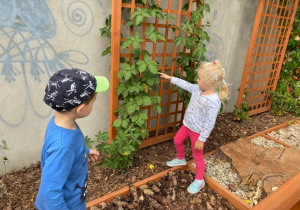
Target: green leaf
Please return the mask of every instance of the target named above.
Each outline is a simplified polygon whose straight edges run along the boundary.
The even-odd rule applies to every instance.
[[[122,46],[120,47],[125,48],[129,47],[129,46],[132,42],[132,40],[127,38],[127,39],[122,42]],[[131,38],[131,37],[130,36],[130,38]]]
[[[165,36],[163,34],[159,33],[157,34],[157,38],[162,39],[160,40],[166,41]]]
[[[148,77],[146,81],[149,85],[153,86],[154,82],[154,79],[152,77]]]
[[[142,13],[143,16],[148,18],[152,16],[152,15],[150,11],[147,11]]]
[[[164,18],[162,14],[163,13],[158,12],[160,13],[156,13],[156,17],[160,20],[164,20]]]
[[[117,94],[120,95],[126,88],[126,86],[122,84],[120,84],[117,89]]]
[[[189,8],[189,2],[187,2],[182,8],[182,10],[187,11]]]
[[[146,113],[142,113],[141,112],[140,117],[142,120],[147,120],[148,118],[148,117]]]
[[[143,103],[143,102],[142,98],[138,98],[137,100],[136,98],[136,102],[140,107]]]
[[[113,124],[114,127],[120,127],[122,123],[121,119],[116,119]]]
[[[128,120],[123,120],[122,123],[122,127],[125,128],[128,126]]]
[[[139,25],[140,23],[144,21],[144,17],[141,15],[137,15],[135,18],[134,23],[135,21],[135,26]]]
[[[132,45],[134,49],[138,47],[137,46],[141,43],[138,41],[134,40],[132,43]]]
[[[157,112],[160,113],[161,113],[161,107],[159,106],[157,106],[155,107]]]
[[[145,106],[148,106],[152,104],[151,98],[149,96],[145,96],[144,98],[143,96],[143,102]]]
[[[125,73],[127,72],[124,70],[120,70],[117,75],[119,79],[120,78],[123,78]]]
[[[142,0],[143,4],[146,4],[147,2],[147,0]]]
[[[111,46],[108,47],[103,51],[101,55],[102,57],[110,53],[111,51]]]
[[[132,118],[132,122],[136,122],[138,120],[139,116],[138,115],[134,115]]]
[[[127,71],[130,70],[130,65],[127,63],[126,63],[122,65],[122,69]]]
[[[144,62],[138,66],[138,69],[140,73],[144,72],[147,68],[147,66]]]
[[[209,13],[210,13],[210,8],[209,4],[206,3],[204,6],[204,10]]]
[[[150,32],[153,32],[155,28],[154,27],[151,23],[148,28],[149,33]]]
[[[151,33],[149,36],[149,37],[151,40],[152,41],[156,43],[156,41],[157,37],[155,33]]]
[[[131,77],[132,73],[129,71],[127,71],[124,75],[124,77],[125,81],[129,80]]]
[[[127,20],[126,20],[124,24],[127,26],[135,25],[134,24],[135,22],[129,19]]]
[[[133,103],[129,103],[127,104],[126,105],[126,109],[129,114],[133,113],[136,109],[135,110],[135,105]]]
[[[154,74],[157,74],[158,72],[158,70],[157,65],[151,64],[148,66],[149,71]]]

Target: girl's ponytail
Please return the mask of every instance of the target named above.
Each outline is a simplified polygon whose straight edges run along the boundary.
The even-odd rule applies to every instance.
[[[222,101],[226,99],[228,94],[228,87],[227,83],[223,80],[221,84],[221,87],[219,89],[219,97],[221,101],[222,99]]]

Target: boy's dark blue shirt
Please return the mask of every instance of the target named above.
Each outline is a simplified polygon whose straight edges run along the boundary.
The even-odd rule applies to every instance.
[[[56,125],[54,121],[54,117],[52,117],[47,127],[44,143],[41,155],[41,165],[42,171],[41,182],[36,202],[36,207],[40,210],[72,209],[77,210],[86,209],[86,190],[87,186],[88,160],[89,149],[85,145],[84,135],[76,123],[77,129],[73,130],[63,128]]]

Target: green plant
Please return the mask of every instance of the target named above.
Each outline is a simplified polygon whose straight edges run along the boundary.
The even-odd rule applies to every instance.
[[[87,146],[90,150],[92,147],[93,143],[95,143],[95,141],[91,140],[91,138],[87,136],[85,136],[85,140],[86,148]]]
[[[140,0],[135,3],[144,6],[147,2],[147,7],[137,7],[128,20],[125,20],[125,25],[133,28],[133,35],[126,38],[121,44],[122,49],[132,47],[131,53],[133,57],[132,62],[124,58],[120,59],[121,65],[121,69],[117,75],[120,81],[117,89],[117,93],[119,98],[119,107],[115,112],[118,117],[112,124],[117,129],[117,134],[110,144],[106,141],[100,141],[96,148],[99,149],[100,153],[105,155],[105,160],[102,166],[112,169],[118,168],[123,170],[132,164],[133,158],[140,145],[142,140],[149,134],[146,125],[146,120],[148,119],[147,112],[141,107],[150,106],[159,113],[161,112],[160,104],[161,100],[160,96],[156,93],[156,86],[160,83],[160,79],[158,75],[158,63],[150,58],[150,53],[146,50],[141,49],[141,43],[145,41],[143,37],[147,37],[153,42],[160,40],[165,41],[165,36],[155,29],[151,23],[144,34],[140,34],[139,27],[149,18],[156,18],[170,22],[169,27],[173,30],[180,30],[180,35],[175,38],[176,46],[183,44],[191,53],[187,56],[181,53],[178,62],[186,73],[185,79],[194,82],[197,75],[195,68],[200,61],[205,59],[203,54],[205,50],[204,40],[209,41],[207,33],[202,30],[198,24],[199,20],[203,17],[203,11],[209,11],[209,6],[202,1],[203,4],[196,9],[191,15],[191,19],[182,24],[180,28],[175,25],[173,16],[167,13],[163,13],[162,9],[153,1],[149,2],[146,0]],[[101,35],[110,37],[110,16],[106,20],[106,26],[101,29]],[[105,55],[111,51],[109,46],[101,55]],[[124,9],[123,12],[129,12]],[[127,0],[122,1],[127,3]]]
[[[228,105],[229,99],[226,98],[225,100],[221,102],[220,114],[221,113],[224,111],[224,107]]]
[[[245,100],[248,93],[249,92],[245,89],[244,91],[243,98],[241,105],[240,107],[239,105],[239,107],[235,105],[234,107],[235,107],[233,112],[233,116],[234,115],[236,120],[243,121],[249,119],[248,113],[250,110],[249,106],[247,101]]]
[[[8,146],[7,148],[7,144],[6,140],[3,139],[1,144],[0,145],[0,151],[3,150],[9,150]],[[6,172],[6,162],[8,162],[9,161],[7,157],[5,156],[1,156],[1,159],[4,165],[5,169],[5,174]]]
[[[293,25],[293,28],[289,39],[286,53],[284,59],[282,68],[280,72],[280,76],[278,81],[277,86],[275,91],[270,91],[270,95],[273,97],[271,114],[272,113],[279,116],[287,112],[289,112],[299,117],[300,115],[300,83],[299,79],[300,71],[300,14],[300,5],[298,5],[297,11]]]

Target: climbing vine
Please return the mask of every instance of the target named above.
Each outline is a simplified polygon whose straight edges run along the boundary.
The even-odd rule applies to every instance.
[[[135,4],[143,7],[137,7],[130,17],[124,24],[133,28],[133,35],[126,38],[121,44],[121,49],[132,47],[131,53],[133,58],[132,62],[124,58],[120,59],[121,68],[117,75],[120,81],[117,91],[119,99],[119,107],[114,113],[119,117],[113,122],[113,126],[117,129],[117,134],[110,144],[104,139],[97,146],[101,154],[105,154],[105,160],[102,166],[112,169],[118,168],[123,169],[132,165],[134,155],[141,144],[141,140],[146,138],[149,133],[146,126],[147,114],[142,107],[146,106],[150,106],[159,113],[161,112],[160,102],[161,98],[159,94],[150,94],[150,92],[156,93],[156,86],[161,82],[158,73],[158,63],[152,60],[148,51],[141,48],[141,44],[145,41],[143,37],[149,38],[152,42],[156,42],[157,40],[166,41],[164,35],[155,29],[151,23],[144,35],[140,33],[139,29],[148,18],[156,18],[171,23],[167,26],[174,30],[178,30],[180,35],[174,39],[176,46],[183,45],[190,53],[181,52],[177,62],[185,73],[182,77],[186,80],[195,83],[198,74],[195,70],[201,61],[205,60],[204,53],[206,52],[205,45],[205,41],[209,41],[209,36],[202,28],[210,26],[208,24],[201,26],[198,24],[203,15],[204,11],[209,12],[210,10],[209,5],[205,3],[201,0],[196,10],[192,12],[190,20],[185,21],[177,28],[173,16],[167,13],[163,13],[161,8],[154,1],[142,0],[137,0]],[[111,37],[110,28],[111,30],[111,15],[106,18],[106,26],[100,29],[102,37]],[[189,96],[185,94],[183,90],[179,89],[180,95],[188,101]],[[107,55],[110,51],[110,45],[102,52],[102,56]],[[182,8],[185,9],[189,8],[189,2]],[[123,3],[132,2],[129,0],[123,0]],[[181,71],[173,72],[179,75]],[[124,8],[122,12],[127,12]]]
[[[300,72],[300,5],[298,5],[297,11],[293,25],[293,29],[289,38],[287,49],[284,59],[282,68],[280,72],[280,76],[278,81],[276,90],[269,93],[273,96],[272,107],[272,113],[280,116],[286,112],[289,112],[299,117],[300,115],[300,82],[299,78]]]

